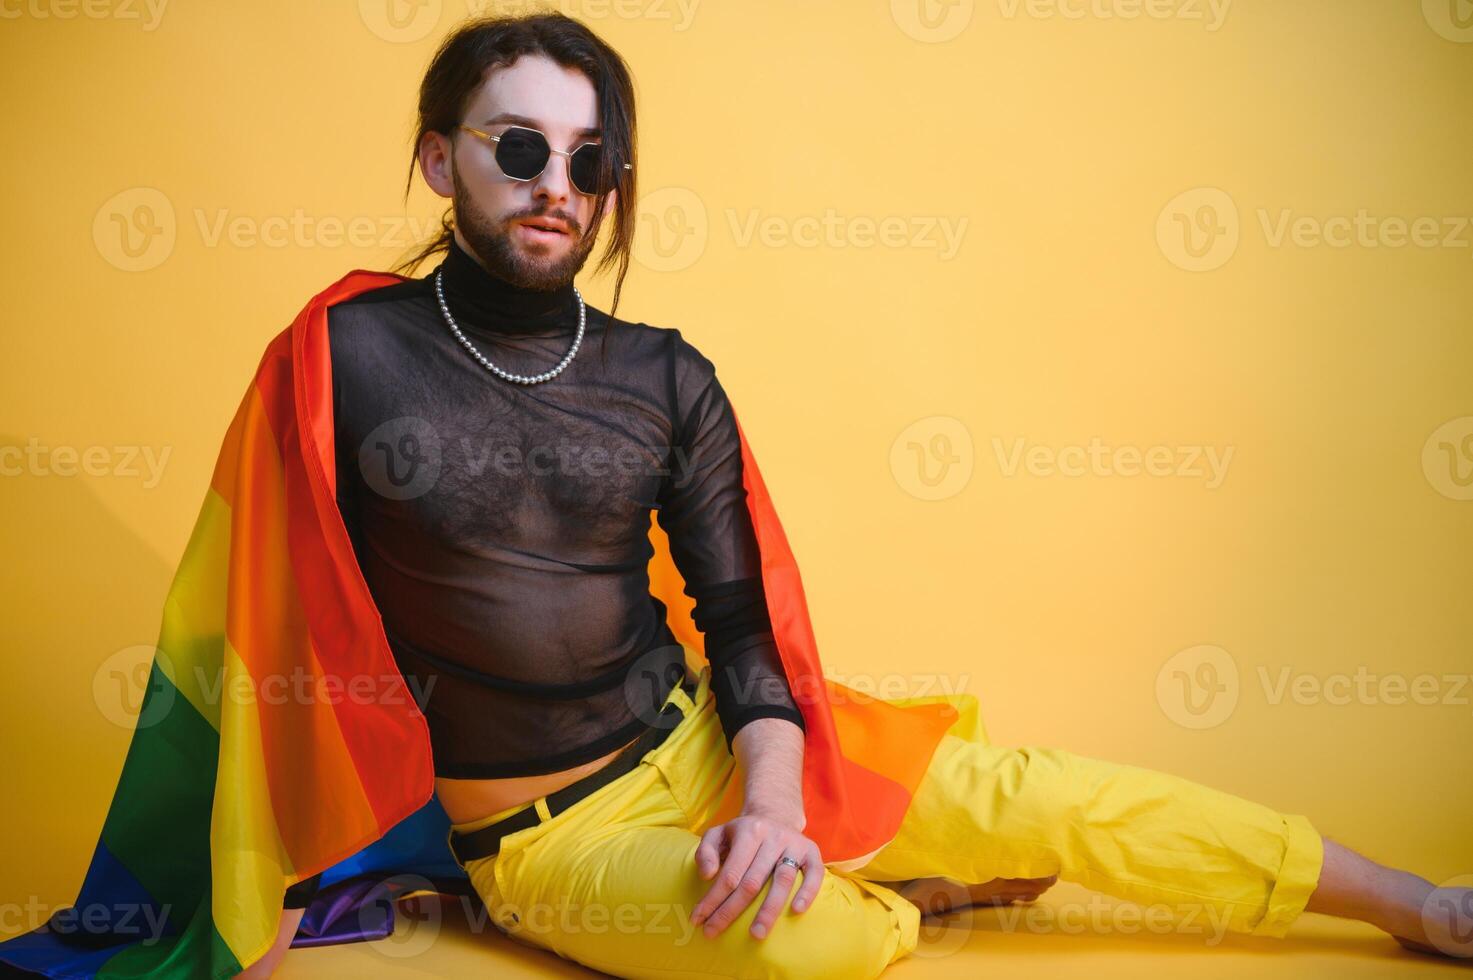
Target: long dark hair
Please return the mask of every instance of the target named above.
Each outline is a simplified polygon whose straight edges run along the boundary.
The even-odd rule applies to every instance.
[[[617,266],[617,277],[609,316],[612,323],[631,257],[635,221],[636,130],[635,99],[631,73],[622,57],[581,22],[554,11],[516,17],[483,17],[470,20],[443,40],[421,82],[418,104],[418,120],[404,193],[406,205],[418,160],[418,146],[427,132],[438,132],[454,139],[469,101],[492,68],[509,65],[524,54],[541,54],[588,77],[595,88],[603,147],[601,185],[619,191],[613,211],[613,233],[594,272]],[[390,270],[406,276],[432,255],[447,251],[452,238],[453,205],[442,214],[439,235],[412,250]],[[585,234],[597,238],[609,190],[595,196],[592,221]],[[621,164],[635,164],[627,171]]]

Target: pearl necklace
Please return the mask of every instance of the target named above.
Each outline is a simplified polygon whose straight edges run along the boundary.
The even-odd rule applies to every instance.
[[[443,317],[456,339],[482,365],[503,379],[522,384],[532,384],[547,381],[561,373],[571,361],[580,347],[585,332],[586,320],[586,307],[578,288],[572,287],[579,305],[579,319],[577,333],[570,349],[555,367],[540,374],[529,376],[516,374],[505,371],[490,361],[464,335],[451,314],[445,299],[442,284],[443,267],[435,272],[435,291]]]

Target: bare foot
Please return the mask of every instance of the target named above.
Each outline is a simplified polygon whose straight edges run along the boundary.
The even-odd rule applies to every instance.
[[[1404,948],[1427,955],[1473,960],[1473,888],[1452,883],[1470,878],[1465,874],[1439,886],[1413,873],[1383,865],[1327,837],[1322,837],[1324,858],[1318,882],[1303,910],[1367,922],[1396,938]]]
[[[997,878],[978,884],[963,884],[944,877],[931,877],[907,880],[895,888],[900,895],[917,906],[923,915],[938,915],[968,907],[987,905],[997,906],[1033,901],[1057,881],[1057,874],[1043,878]]]
[[[1398,915],[1387,927],[1397,942],[1409,950],[1444,958],[1473,959],[1473,889],[1466,887],[1436,887],[1428,894],[1416,916]]]
[[[1408,949],[1418,952],[1435,955],[1445,955],[1431,946],[1400,936],[1394,936],[1397,942]]]

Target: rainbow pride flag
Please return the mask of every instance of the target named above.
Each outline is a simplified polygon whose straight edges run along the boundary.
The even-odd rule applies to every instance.
[[[450,824],[435,796],[428,727],[397,668],[335,502],[335,464],[326,310],[353,295],[403,280],[399,276],[356,269],[320,293],[270,342],[224,437],[208,491],[166,599],[149,681],[120,777],[77,900],[36,929],[0,944],[0,963],[57,978],[229,978],[258,960],[273,946],[286,887],[322,871],[323,879],[292,946],[374,940],[393,933],[396,900],[432,891],[476,897],[446,843]],[[803,781],[807,828],[832,868],[858,868],[892,838],[941,736],[981,726],[971,694],[884,700],[824,678],[797,565],[743,431],[745,485],[762,556],[762,574],[778,649],[807,725]],[[666,605],[669,624],[694,661],[705,653],[663,532],[652,522],[651,592]],[[735,816],[741,799],[725,800],[713,822]]]

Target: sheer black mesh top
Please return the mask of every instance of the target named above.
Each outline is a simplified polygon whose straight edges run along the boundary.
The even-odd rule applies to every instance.
[[[651,510],[666,534],[706,643],[716,707],[728,741],[755,717],[782,717],[803,726],[774,645],[742,475],[739,439],[729,403],[711,362],[674,329],[617,321],[589,306],[583,343],[568,367],[549,381],[527,385],[497,377],[454,337],[440,310],[431,274],[370,291],[328,309],[337,451],[338,503],[400,670],[428,720],[437,777],[492,778],[556,772],[605,755],[653,724],[663,699],[684,674],[684,653],[666,624],[665,606],[649,591]],[[532,376],[557,366],[576,336],[579,306],[571,285],[555,291],[525,290],[491,274],[454,242],[441,267],[445,300],[464,336],[489,360],[507,372]]]

